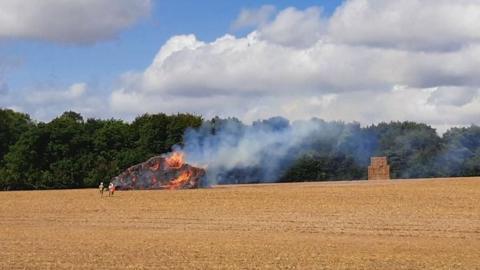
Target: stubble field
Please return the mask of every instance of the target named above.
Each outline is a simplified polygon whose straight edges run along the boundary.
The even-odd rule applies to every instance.
[[[247,269],[480,269],[480,178],[370,182],[363,181],[355,182],[290,184],[225,187],[197,190],[165,191],[139,191],[117,192],[114,197],[100,197],[96,190],[0,192],[0,269]]]

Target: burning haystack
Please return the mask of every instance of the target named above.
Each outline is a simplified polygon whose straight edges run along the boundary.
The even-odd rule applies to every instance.
[[[201,185],[205,175],[205,169],[194,167],[185,163],[184,160],[184,154],[181,152],[175,152],[166,157],[160,156],[156,156],[151,158],[145,162],[135,165],[129,168],[124,172],[118,176],[114,178],[113,183],[117,189],[123,190],[138,189],[188,189],[197,188]]]

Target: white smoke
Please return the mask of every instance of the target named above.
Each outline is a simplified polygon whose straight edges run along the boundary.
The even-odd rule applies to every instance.
[[[330,147],[337,149],[351,133],[356,124],[341,124],[337,125],[317,119],[306,121],[296,121],[291,123],[285,119],[278,116],[267,120],[255,122],[251,125],[245,125],[235,119],[222,120],[217,118],[204,124],[201,128],[187,131],[184,138],[184,145],[183,150],[189,163],[207,168],[207,176],[209,184],[226,183],[267,182],[276,182],[295,160],[302,155],[308,154],[312,144],[319,142],[335,142]]]

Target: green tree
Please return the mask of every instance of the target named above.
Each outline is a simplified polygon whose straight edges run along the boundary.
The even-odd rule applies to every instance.
[[[30,118],[27,114],[20,113],[7,109],[0,109],[0,166],[2,166],[3,159],[9,148],[12,145],[20,138],[21,134],[26,131],[34,125]]]
[[[188,114],[178,114],[170,116],[170,122],[167,128],[167,138],[165,143],[166,149],[171,149],[172,146],[183,143],[183,136],[186,130],[190,128],[198,128],[202,125],[203,119],[199,116]]]
[[[438,158],[438,170],[442,172],[443,175],[448,176],[476,176],[480,175],[480,127],[473,125],[467,128],[453,128],[449,130],[443,135],[442,140],[444,147],[442,152]]]
[[[374,154],[381,156],[387,156],[391,167],[391,174],[393,178],[431,177],[437,175],[435,168],[435,159],[442,150],[442,144],[441,139],[433,128],[425,124],[421,124],[412,122],[393,122],[389,123],[382,123],[376,126],[370,127],[377,134],[378,140],[378,147]]]
[[[302,181],[324,181],[347,180],[359,180],[364,174],[364,168],[358,166],[355,162],[353,158],[349,158],[342,154],[338,154],[334,156],[318,156],[306,155],[297,160],[282,177],[281,181],[292,181],[297,182]]]
[[[145,114],[136,118],[131,125],[132,133],[136,142],[137,151],[138,151],[145,157],[167,152],[170,148],[166,143],[168,135],[168,128],[172,120],[171,117],[164,114]]]

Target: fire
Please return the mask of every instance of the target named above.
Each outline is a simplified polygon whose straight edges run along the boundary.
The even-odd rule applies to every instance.
[[[190,181],[190,176],[191,178],[192,174],[190,171],[184,171],[175,179],[170,181],[170,182],[167,187],[169,189],[177,189],[180,187],[184,184]]]
[[[132,166],[115,178],[115,185],[120,189],[126,190],[133,189],[187,189],[198,188],[202,186],[202,181],[204,181],[206,173],[205,169],[193,166],[185,162],[185,153],[181,151],[175,151],[167,155],[155,156],[142,163]]]
[[[170,156],[166,158],[166,162],[170,168],[179,168],[185,163],[184,158],[184,153],[182,152],[175,152],[170,155]]]

